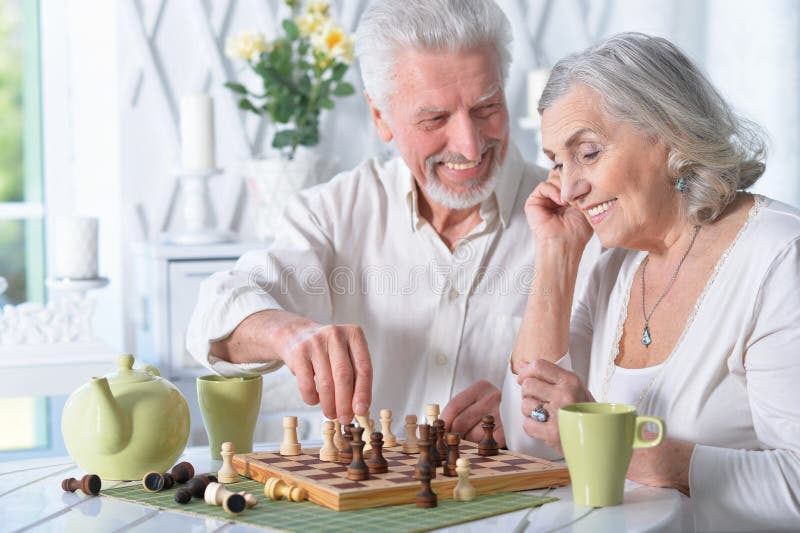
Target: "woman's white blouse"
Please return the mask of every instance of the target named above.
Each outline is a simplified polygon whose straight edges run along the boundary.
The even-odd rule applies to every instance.
[[[702,531],[724,531],[785,528],[800,529],[800,210],[758,195],[744,227],[719,261],[698,301],[672,354],[652,374],[636,403],[639,413],[664,418],[669,437],[696,443],[690,465],[690,487],[695,529]],[[645,252],[617,249],[608,251],[597,264],[572,314],[569,352],[558,364],[578,372],[598,401],[630,401],[614,383],[609,368],[613,368],[625,319],[631,283]],[[508,446],[540,452],[542,447],[522,432],[519,390],[513,375],[505,380],[501,413]]]

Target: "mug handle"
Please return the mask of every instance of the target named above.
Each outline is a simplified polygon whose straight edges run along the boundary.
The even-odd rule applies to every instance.
[[[647,416],[637,416],[636,419],[634,439],[633,448],[648,448],[657,446],[662,443],[665,433],[665,425],[663,421],[657,417]],[[658,434],[656,438],[648,440],[643,439],[642,432],[646,423],[654,423],[658,428]]]

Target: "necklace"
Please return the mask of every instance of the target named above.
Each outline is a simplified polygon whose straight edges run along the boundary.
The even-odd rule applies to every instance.
[[[675,282],[679,271],[692,248],[700,229],[700,225],[694,226],[694,233],[690,243],[673,273],[665,288],[651,309],[647,314],[645,303],[645,281],[646,269],[649,259],[649,254],[644,260],[642,264],[642,289],[641,293],[642,309],[644,320],[644,327],[641,341],[647,348],[652,342],[652,337],[649,328],[649,322],[654,312],[658,306],[671,289]]]

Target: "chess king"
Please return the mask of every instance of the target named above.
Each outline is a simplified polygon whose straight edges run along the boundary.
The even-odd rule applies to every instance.
[[[509,114],[504,91],[510,63],[511,27],[502,10],[492,0],[379,0],[368,4],[356,31],[356,48],[368,109],[381,140],[393,143],[400,156],[386,161],[374,157],[323,184],[301,192],[289,202],[275,239],[268,249],[252,251],[242,256],[232,270],[216,273],[203,283],[187,334],[187,349],[200,361],[222,375],[272,371],[285,363],[296,377],[301,396],[309,404],[320,403],[325,416],[346,424],[356,415],[365,415],[373,402],[398,414],[422,414],[423,402],[439,402],[448,429],[476,442],[482,438],[481,416],[491,412],[497,422],[496,440],[505,444],[498,411],[501,386],[518,325],[522,317],[534,261],[533,247],[519,245],[530,240],[523,204],[533,189],[546,178],[547,171],[525,162],[509,138]],[[599,246],[586,247],[582,274],[598,255]]]

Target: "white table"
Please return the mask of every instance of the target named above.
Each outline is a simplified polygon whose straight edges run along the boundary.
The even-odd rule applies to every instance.
[[[161,510],[112,498],[86,496],[81,493],[62,492],[60,480],[71,477],[79,478],[84,473],[67,457],[0,463],[0,532],[21,531],[193,531],[260,532],[264,529],[217,519]],[[574,505],[569,487],[534,491],[529,494],[556,496],[560,501],[530,509],[518,511],[448,528],[442,531],[463,531],[481,533],[488,531],[563,531],[567,532],[678,531],[681,526],[681,497],[678,491],[639,486],[630,482],[626,488],[625,503],[621,506],[594,509]],[[181,460],[188,460],[201,472],[216,471],[220,462],[211,462],[207,448],[188,448]],[[110,488],[120,482],[103,482],[103,489]],[[255,449],[277,449],[273,446],[263,445]]]

